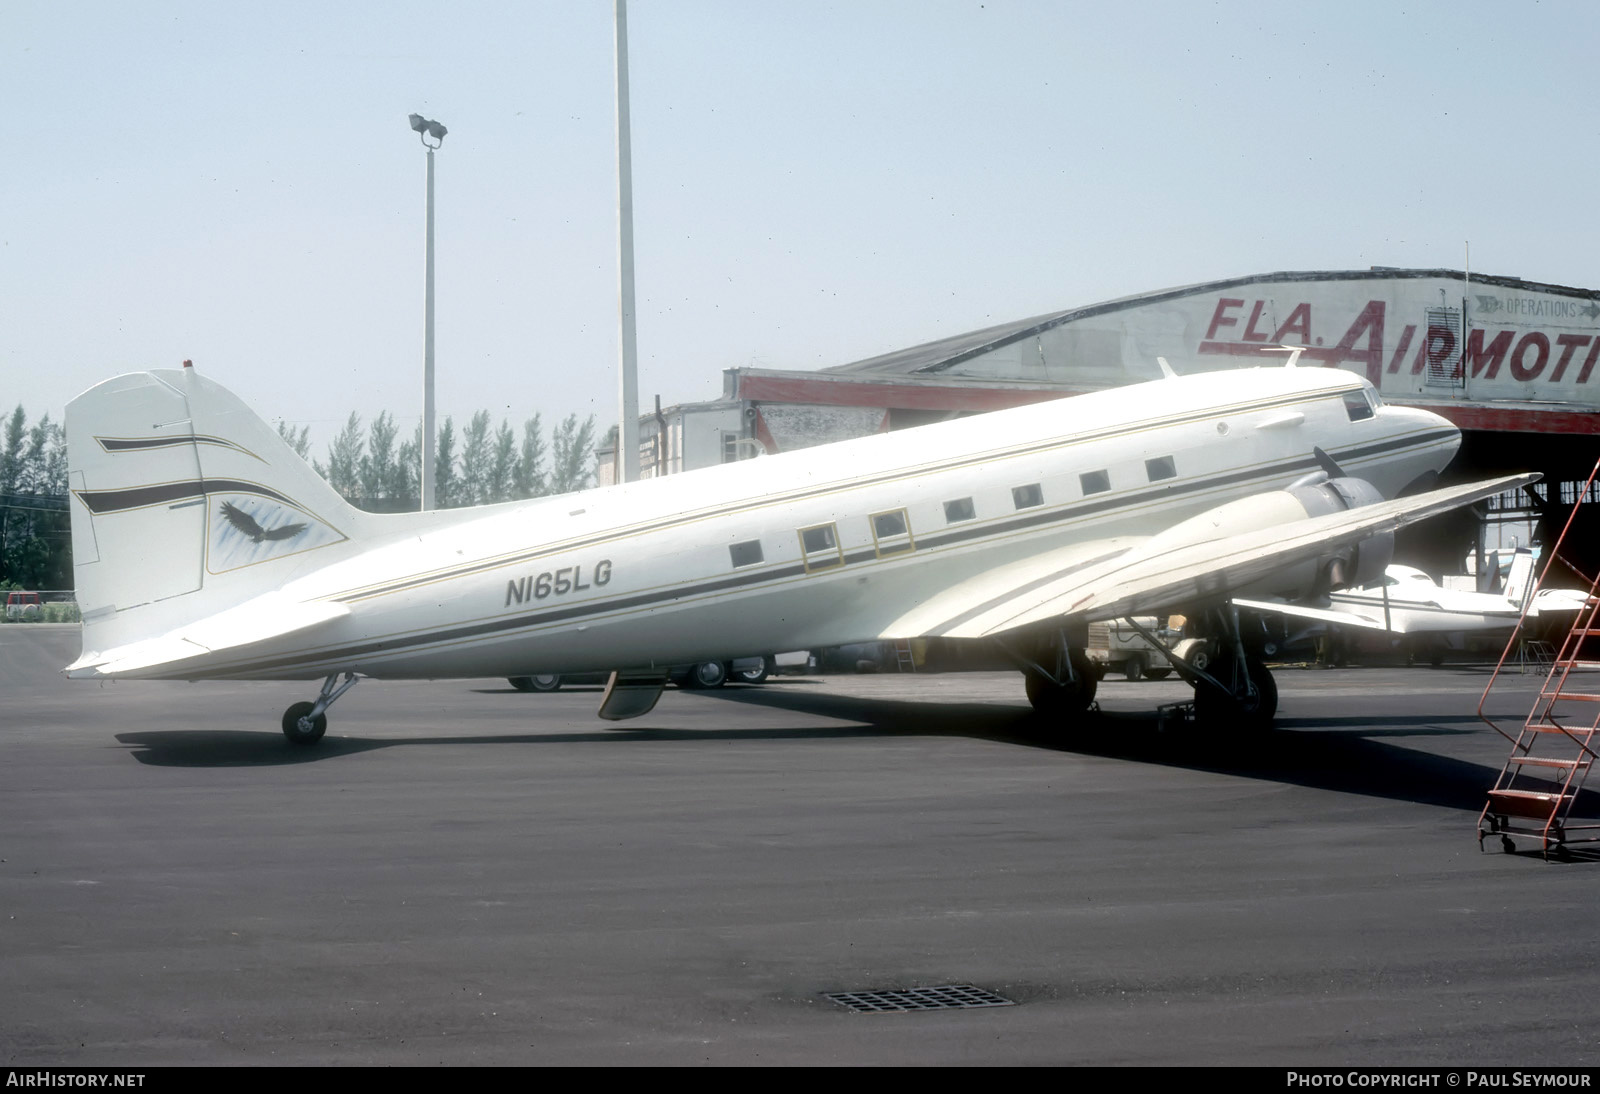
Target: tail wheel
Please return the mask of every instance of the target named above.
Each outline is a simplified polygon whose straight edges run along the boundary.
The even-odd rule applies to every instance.
[[[315,708],[315,703],[302,701],[291,705],[284,713],[282,721],[282,731],[291,743],[299,745],[313,745],[324,736],[327,726],[326,714],[318,714],[314,718],[308,717]]]

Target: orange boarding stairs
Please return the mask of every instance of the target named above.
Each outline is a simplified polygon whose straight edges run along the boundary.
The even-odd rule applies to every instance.
[[[1582,659],[1585,641],[1600,635],[1600,574],[1589,581],[1588,595],[1561,644],[1527,718],[1515,735],[1484,712],[1489,695],[1518,642],[1522,640],[1532,594],[1480,700],[1478,716],[1511,743],[1511,752],[1477,821],[1480,851],[1486,838],[1498,835],[1505,853],[1518,851],[1516,837],[1536,839],[1545,857],[1566,857],[1570,844],[1600,842],[1600,823],[1575,823],[1571,816],[1585,779],[1600,753],[1600,673],[1600,661]],[[1550,549],[1534,592],[1543,587],[1570,531],[1582,500],[1589,497],[1600,468],[1597,462],[1555,546]]]

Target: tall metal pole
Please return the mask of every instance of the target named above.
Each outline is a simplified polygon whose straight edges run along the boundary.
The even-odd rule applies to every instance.
[[[620,340],[619,423],[617,442],[616,482],[633,481],[639,478],[639,442],[633,253],[630,125],[627,56],[626,0],[615,0],[616,86],[618,190],[619,306]]]
[[[422,436],[421,511],[429,511],[435,508],[435,424],[434,233],[434,149],[428,147],[426,161],[425,295],[424,308],[424,379]]]

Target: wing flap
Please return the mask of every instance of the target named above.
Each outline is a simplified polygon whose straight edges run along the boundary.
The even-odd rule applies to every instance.
[[[999,566],[954,585],[940,589],[884,628],[876,637],[886,640],[953,634],[956,628],[986,628],[1015,612],[1014,604],[1019,598],[1054,599],[1058,586],[1071,585],[1082,570],[1109,562],[1145,541],[1144,536],[1083,542]]]
[[[988,637],[1066,615],[1095,620],[1165,612],[1201,600],[1223,598],[1293,564],[1313,560],[1323,553],[1537,480],[1538,475],[1520,475],[1476,482],[1267,528],[1169,547],[1155,537],[1115,558],[1086,566],[1047,586],[1016,587],[1008,598],[994,602],[985,612],[933,633],[951,637]]]

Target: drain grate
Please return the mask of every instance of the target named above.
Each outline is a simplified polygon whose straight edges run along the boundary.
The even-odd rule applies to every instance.
[[[968,985],[945,985],[936,987],[824,993],[824,997],[858,1012],[893,1012],[994,1007],[1016,1005],[1013,1001],[989,991]]]

